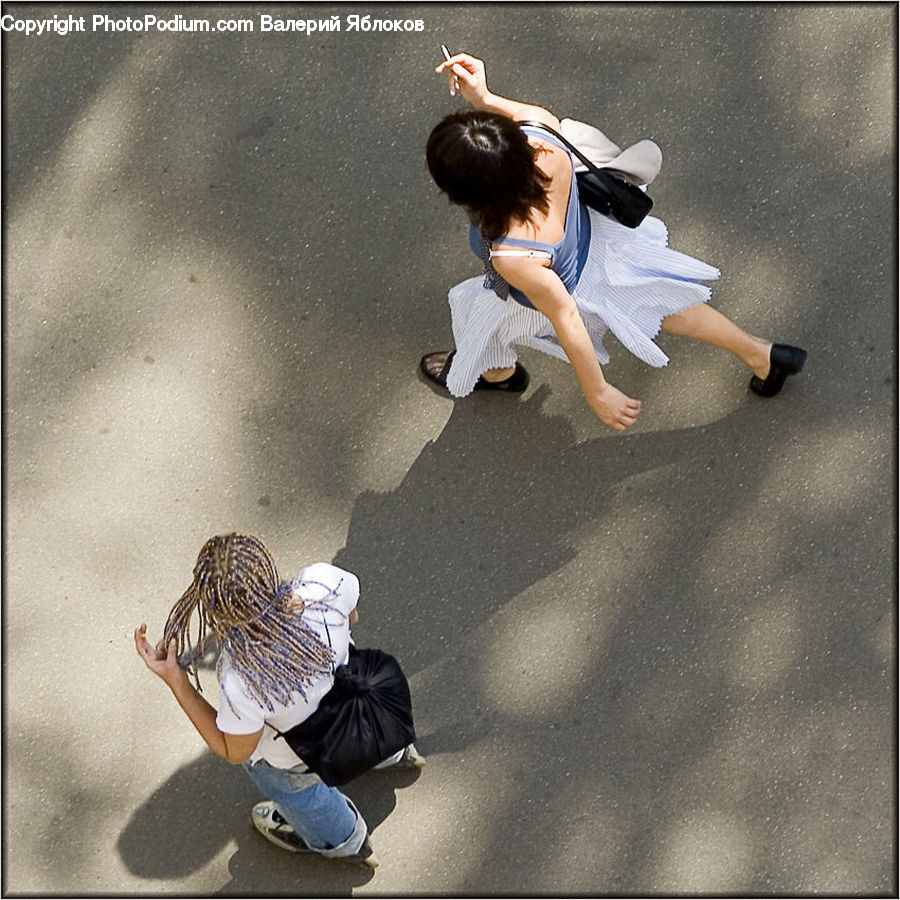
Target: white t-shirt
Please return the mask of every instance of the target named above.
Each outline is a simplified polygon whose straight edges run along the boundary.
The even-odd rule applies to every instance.
[[[292,768],[301,762],[283,738],[278,738],[273,726],[283,732],[305,720],[316,710],[323,696],[332,688],[333,674],[326,674],[306,688],[306,699],[296,690],[286,706],[273,701],[274,713],[263,707],[246,691],[243,679],[224,662],[220,674],[220,704],[216,719],[217,727],[226,734],[251,734],[264,727],[258,746],[250,758],[250,763],[263,759],[278,768]],[[324,602],[328,608],[303,609],[302,618],[327,646],[329,641],[335,654],[335,667],[347,662],[351,638],[348,617],[357,604],[359,596],[359,582],[355,575],[330,564],[317,563],[305,568],[291,583],[293,594],[308,603]]]

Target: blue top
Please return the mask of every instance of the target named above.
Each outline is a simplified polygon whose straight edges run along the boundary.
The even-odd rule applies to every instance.
[[[556,245],[534,240],[502,237],[494,243],[545,251],[551,254],[550,268],[559,276],[569,293],[573,290],[583,269],[590,243],[590,221],[586,205],[580,204],[573,162],[573,172],[564,228],[564,235]],[[470,228],[469,243],[474,253],[484,260],[487,275],[485,286],[494,288],[503,299],[507,292],[517,302],[527,307],[535,308],[524,293],[506,283],[493,268],[487,253],[486,243],[477,227],[473,224]],[[522,130],[549,142],[571,154],[554,136],[537,127],[525,126]],[[499,281],[502,290],[497,290]]]

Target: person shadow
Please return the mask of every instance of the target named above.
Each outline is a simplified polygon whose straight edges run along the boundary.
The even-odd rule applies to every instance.
[[[249,808],[262,797],[241,768],[231,766],[206,751],[201,756],[177,770],[142,803],[118,838],[117,851],[131,873],[149,881],[170,882],[197,876],[200,871],[236,843],[236,849],[228,860],[229,881],[220,887],[210,886],[210,896],[348,896],[371,880],[375,872],[367,867],[328,860],[312,854],[290,854],[263,839],[250,824]],[[341,788],[362,811],[372,833],[396,807],[396,792],[415,783],[420,770],[372,771]]]
[[[396,490],[360,493],[353,509],[346,542],[332,562],[361,578],[360,622],[353,632],[359,646],[378,646],[398,656],[409,676],[427,667],[516,596],[574,559],[579,552],[572,536],[582,526],[607,517],[613,496],[631,490],[636,477],[666,467],[677,467],[677,481],[661,492],[631,495],[632,508],[675,517],[714,490],[710,483],[751,482],[762,472],[771,444],[771,410],[750,401],[710,425],[657,432],[626,431],[579,442],[568,419],[543,411],[551,390],[545,384],[517,403],[502,395],[475,394],[456,404],[440,436],[425,446]],[[705,528],[710,528],[718,507],[726,515],[729,504],[716,501],[704,508]],[[780,438],[790,440],[790,424],[779,422]]]

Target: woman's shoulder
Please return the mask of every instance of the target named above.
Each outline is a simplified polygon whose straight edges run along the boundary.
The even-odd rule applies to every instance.
[[[532,105],[523,105],[512,118],[521,124],[526,123],[539,123],[558,131],[561,126],[560,120],[546,108]]]
[[[540,135],[528,135],[529,143],[540,150],[539,165],[547,174],[554,178],[558,176],[567,176],[572,168],[571,156],[568,150],[551,140]]]
[[[533,290],[538,290],[545,286],[548,272],[552,273],[549,257],[530,257],[524,256],[517,256],[503,257],[491,259],[495,269],[509,284],[526,293]]]

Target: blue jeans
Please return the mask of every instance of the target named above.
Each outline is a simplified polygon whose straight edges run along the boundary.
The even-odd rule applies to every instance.
[[[325,856],[336,857],[353,855],[361,848],[367,833],[367,826],[352,802],[337,789],[326,785],[302,764],[292,769],[279,769],[260,759],[255,763],[244,762],[243,766],[263,795],[277,804],[282,815],[311,849]]]

